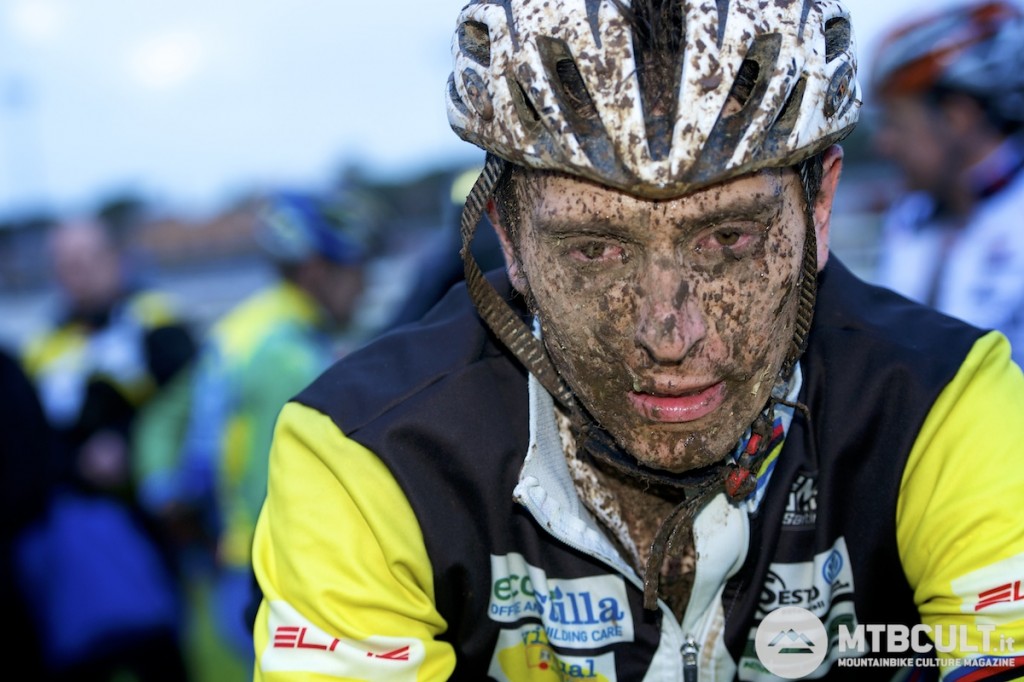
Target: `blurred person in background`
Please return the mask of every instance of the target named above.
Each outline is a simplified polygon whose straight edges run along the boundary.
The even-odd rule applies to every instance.
[[[181,599],[171,548],[158,524],[138,503],[134,469],[133,423],[149,402],[190,363],[196,349],[192,331],[171,297],[143,284],[107,227],[99,220],[75,217],[55,226],[49,236],[48,255],[62,305],[54,325],[29,342],[22,359],[55,437],[54,474],[56,487],[44,520],[19,544],[17,561],[34,613],[44,634],[44,653],[56,679],[107,680],[129,673],[139,680],[180,680],[186,678],[181,640]]]
[[[979,326],[999,329],[1009,337],[1017,364],[1024,362],[1024,139],[1021,132],[1024,115],[1024,20],[1019,6],[1003,0],[958,5],[896,25],[881,39],[875,58],[873,81],[875,103],[882,111],[875,141],[877,151],[900,169],[908,191],[891,207],[884,221],[876,279],[880,284]]]
[[[190,324],[181,316],[177,301],[147,285],[132,270],[109,230],[97,220],[73,219],[55,227],[49,237],[48,254],[62,303],[55,324],[28,344],[24,360],[28,372],[36,384],[48,418],[64,443],[67,472],[96,488],[132,498],[130,427],[138,411],[189,363],[196,349]]]
[[[253,651],[251,624],[247,611],[254,601],[250,554],[251,538],[265,493],[269,448],[277,414],[286,402],[320,374],[343,352],[337,344],[360,304],[365,287],[366,248],[355,219],[342,208],[308,193],[287,190],[272,193],[261,202],[255,221],[255,239],[275,267],[278,275],[273,283],[244,300],[215,323],[203,343],[193,379],[191,405],[176,479],[165,484],[165,509],[191,508],[206,516],[215,548],[213,610],[217,631],[246,667],[251,666]]]
[[[461,239],[459,224],[461,209],[470,190],[482,170],[482,166],[473,166],[456,174],[450,185],[440,231],[419,257],[417,264],[418,269],[396,313],[385,327],[385,330],[419,319],[435,305],[453,285],[464,280],[464,266],[459,254]],[[504,256],[496,233],[486,226],[480,230],[470,247],[481,268],[485,271],[504,266]]]

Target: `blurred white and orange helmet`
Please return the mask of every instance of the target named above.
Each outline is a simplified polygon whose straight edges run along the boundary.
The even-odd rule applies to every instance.
[[[874,60],[871,81],[873,90],[882,98],[900,94],[913,95],[942,91],[968,94],[984,102],[1004,121],[1024,122],[1024,14],[1018,4],[1001,0],[991,0],[946,7],[895,26],[880,41]]]

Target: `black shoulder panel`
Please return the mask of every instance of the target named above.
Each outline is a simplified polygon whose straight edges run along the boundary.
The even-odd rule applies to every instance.
[[[349,436],[395,409],[404,405],[437,383],[452,379],[474,364],[500,358],[512,358],[481,321],[469,297],[464,282],[451,288],[441,301],[419,321],[401,326],[373,340],[336,363],[294,399],[329,416]],[[520,304],[503,272],[495,271],[488,277],[501,294],[514,305]]]
[[[758,515],[752,518],[751,545],[747,563],[726,589],[733,615],[726,640],[737,657],[745,646],[759,600],[774,595],[750,587],[765,584],[770,564],[802,564],[829,552],[841,536],[845,540],[854,582],[852,599],[860,623],[915,623],[919,621],[897,552],[895,511],[905,463],[934,401],[956,374],[982,331],[879,287],[861,281],[833,256],[820,276],[817,306],[806,353],[801,360],[803,387],[799,401],[809,408],[810,419],[798,409]],[[816,490],[811,510],[816,519],[809,527],[787,526],[784,520],[810,481]],[[845,669],[833,669],[828,679],[842,679]],[[814,599],[832,599],[823,593]]]

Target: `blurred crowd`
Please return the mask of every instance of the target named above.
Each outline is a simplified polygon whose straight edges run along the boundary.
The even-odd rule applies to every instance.
[[[412,272],[384,272],[383,277],[402,279],[402,295],[373,325],[355,325],[372,285],[371,268],[382,259],[371,221],[356,201],[290,188],[264,193],[254,205],[247,227],[272,276],[209,324],[198,324],[190,310],[202,302],[175,299],[125,255],[123,236],[97,215],[65,217],[46,228],[46,265],[61,302],[49,325],[21,347],[0,349],[3,497],[3,591],[19,626],[5,644],[29,670],[29,680],[223,680],[251,678],[251,620],[256,603],[249,556],[252,533],[264,498],[269,445],[277,413],[284,403],[337,359],[371,337],[418,318],[462,278],[458,215],[479,167],[446,174],[436,229],[413,249]],[[1024,25],[1018,5],[1000,1],[976,3],[914,18],[895,26],[878,48],[866,105],[876,111],[872,155],[898,171],[904,190],[879,218],[877,256],[860,269],[865,277],[980,326],[1001,329],[1010,337],[1019,363],[1024,355],[1024,176]],[[503,267],[501,252],[493,231],[484,226],[472,245],[483,270]]]
[[[373,336],[421,316],[461,277],[457,209],[480,169],[471,167],[447,175],[437,214],[438,227],[415,250],[411,272],[386,274],[407,281],[399,297],[370,323],[355,320],[368,303],[369,269],[381,256],[366,202],[289,187],[260,193],[247,212],[247,235],[270,276],[211,320],[201,320],[189,310],[202,302],[185,300],[167,291],[125,245],[125,233],[101,215],[70,216],[45,227],[44,264],[58,295],[49,324],[28,335],[22,347],[0,347],[0,373],[7,437],[2,446],[5,511],[3,589],[23,625],[9,644],[38,680],[222,680],[251,678],[252,637],[250,625],[256,601],[248,551],[264,495],[269,447],[277,414],[285,402],[340,357]],[[487,233],[473,245],[482,263],[501,266],[498,241]]]

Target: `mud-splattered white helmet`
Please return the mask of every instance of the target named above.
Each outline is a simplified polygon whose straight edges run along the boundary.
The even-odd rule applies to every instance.
[[[447,108],[451,127],[464,139],[516,165],[563,171],[648,198],[672,197],[762,168],[793,165],[845,137],[857,122],[860,102],[853,34],[847,9],[834,0],[477,0],[461,10],[452,44],[454,67],[448,83]]]

